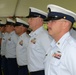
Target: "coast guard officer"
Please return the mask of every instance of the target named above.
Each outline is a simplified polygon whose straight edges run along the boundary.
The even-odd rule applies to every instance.
[[[2,69],[1,71],[2,67],[1,65],[2,63],[1,52],[1,48],[2,36],[2,32],[4,25],[2,22],[2,20],[0,20],[0,75],[2,75]]]
[[[47,62],[45,69],[46,75],[62,75],[60,74],[65,75],[76,75],[76,57],[75,59],[76,55],[76,40],[74,39],[73,38],[70,34],[70,32],[69,32],[73,24],[76,20],[76,14],[73,12],[64,8],[53,4],[49,4],[47,7],[49,11],[48,16],[46,19],[46,21],[48,21],[47,25],[48,27],[48,32],[54,39],[51,44],[52,48],[51,49],[49,48],[51,52],[48,53],[46,57],[46,61],[47,59],[46,64]]]
[[[5,56],[5,46],[3,46],[3,39],[5,31],[5,24],[7,24],[2,22],[0,25],[1,27],[2,38],[1,43],[1,56]],[[4,48],[4,49],[3,50],[3,48]]]
[[[14,27],[15,21],[9,18],[7,18],[6,29],[6,33],[7,31],[8,35],[6,43],[6,52],[5,56],[7,59],[7,63],[9,75],[17,75],[18,73],[18,68],[16,58],[16,48],[18,37],[14,30]]]
[[[44,72],[44,63],[45,55],[47,50],[50,45],[50,43],[52,39],[48,34],[47,30],[44,29],[43,24],[43,19],[45,19],[47,15],[47,13],[39,9],[32,7],[30,7],[29,10],[29,15],[25,18],[28,18],[29,27],[33,30],[32,31],[29,35],[30,35],[30,38],[28,46],[28,51],[27,49],[28,53],[28,68],[30,72],[30,75],[45,75]]]
[[[8,75],[7,64],[6,57],[5,59],[6,49],[6,41],[8,34],[7,36],[6,29],[6,23],[4,22],[2,22],[1,27],[2,36],[1,47],[1,53],[2,61],[1,59],[2,63],[1,61],[2,66],[2,70],[4,75]]]
[[[27,61],[27,48],[29,39],[29,35],[27,34],[27,30],[29,26],[28,27],[28,23],[19,18],[16,18],[15,31],[18,36],[19,36],[18,39],[16,50],[17,59],[17,63],[19,67],[17,68],[19,68],[18,73],[18,75],[28,75]]]

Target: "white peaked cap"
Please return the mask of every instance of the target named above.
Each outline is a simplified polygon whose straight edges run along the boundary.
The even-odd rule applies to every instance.
[[[6,24],[6,22],[1,21],[0,24]]]
[[[33,7],[29,7],[29,15],[25,17],[27,18],[34,17],[39,17],[43,18],[43,19],[47,17],[47,13],[39,9]]]
[[[64,17],[64,18],[72,22],[75,22],[76,20],[76,13],[73,12],[69,10],[59,6],[54,4],[50,4],[46,7],[49,9],[48,18],[49,16],[58,17],[56,16],[61,17],[65,16]]]
[[[9,18],[7,18],[7,22],[15,23],[15,21]]]
[[[32,13],[33,12],[39,13],[46,16],[47,16],[47,13],[39,9],[32,7],[30,7]]]
[[[29,27],[29,24],[23,20],[19,18],[16,18],[16,25],[21,25],[22,23],[25,27]]]
[[[17,22],[22,23],[28,25],[28,23],[23,20],[19,18],[16,18],[16,20]]]
[[[5,26],[6,24],[7,23],[1,20],[0,22],[0,26]]]

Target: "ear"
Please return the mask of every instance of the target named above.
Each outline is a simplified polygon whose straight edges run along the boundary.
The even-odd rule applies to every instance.
[[[65,20],[63,23],[63,29],[64,29],[68,28],[68,24],[69,25],[67,21]]]

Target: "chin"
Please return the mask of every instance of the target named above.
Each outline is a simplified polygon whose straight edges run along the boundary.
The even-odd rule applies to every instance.
[[[52,35],[52,32],[49,31],[49,33],[48,31],[49,35],[53,36]]]
[[[51,30],[48,30],[48,33],[51,34]]]

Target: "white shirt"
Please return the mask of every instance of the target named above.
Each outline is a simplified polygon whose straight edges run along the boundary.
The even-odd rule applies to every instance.
[[[76,30],[74,30],[73,27],[70,31],[70,35],[75,39],[76,39]]]
[[[9,34],[8,35],[6,45],[6,52],[5,57],[8,58],[16,58],[16,48],[18,37],[15,32],[16,31],[13,31]]]
[[[51,51],[49,47],[50,52],[48,52],[48,53],[45,60],[45,71],[46,69],[45,73],[46,71],[45,75],[76,75],[76,57],[75,59],[76,55],[76,40],[75,40],[71,37],[69,32],[67,33],[66,33],[56,44],[54,40],[51,44],[52,48]]]
[[[1,55],[4,56],[5,56],[6,52],[6,42],[8,34],[9,33],[3,33],[1,44]]]
[[[36,32],[31,32],[30,35],[31,36],[28,47],[28,68],[30,72],[42,70],[44,70],[44,62],[43,64],[45,57],[45,55],[47,50],[50,45],[52,38],[49,38],[48,32],[42,27],[40,27],[40,28],[35,31]]]
[[[29,36],[25,33],[24,33],[20,36],[19,36],[17,45],[16,49],[17,61],[18,65],[21,66],[27,65],[27,49],[29,38]]]

